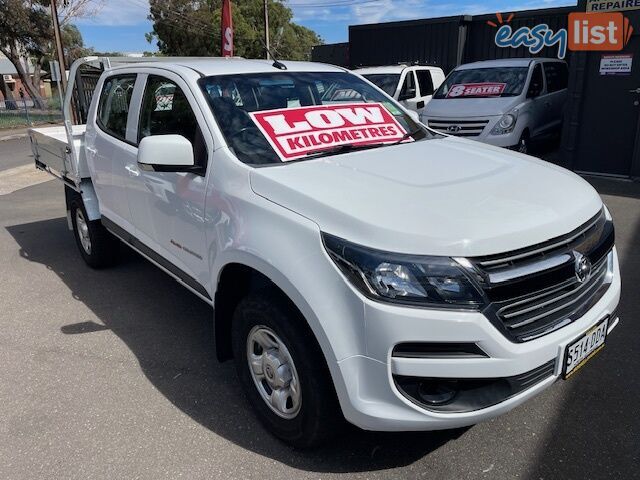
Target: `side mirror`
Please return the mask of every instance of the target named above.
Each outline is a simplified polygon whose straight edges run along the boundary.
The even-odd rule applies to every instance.
[[[401,101],[407,100],[415,98],[416,94],[416,90],[415,88],[413,89],[408,89],[405,91],[400,93],[398,100]]]
[[[138,163],[143,170],[160,171],[185,172],[183,171],[197,173],[195,163],[193,149],[191,142],[181,135],[159,135],[155,136],[149,136],[142,139],[138,147]]]

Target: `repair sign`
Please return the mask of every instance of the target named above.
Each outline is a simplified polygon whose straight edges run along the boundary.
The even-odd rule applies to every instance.
[[[391,113],[380,103],[348,103],[347,104],[321,105],[271,110],[250,113],[253,120],[283,161],[291,161],[313,153],[348,144],[356,146],[396,142],[403,139],[406,132]]]
[[[506,87],[506,83],[468,83],[466,84],[455,84],[451,86],[447,95],[447,98],[476,97],[485,97],[500,96],[504,91]]]

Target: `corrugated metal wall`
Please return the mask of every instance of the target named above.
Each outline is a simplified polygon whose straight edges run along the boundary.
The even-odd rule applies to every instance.
[[[370,66],[396,64],[402,62],[416,62],[441,66],[447,71],[456,66],[458,53],[457,48],[459,42],[460,26],[472,17],[457,16],[453,17],[353,26],[349,26],[350,62],[352,67]]]
[[[496,22],[496,14],[474,16],[460,16],[386,23],[349,26],[349,62],[351,67],[387,65],[403,62],[416,62],[441,66],[447,73],[460,63],[491,59],[522,57],[531,56],[528,50],[523,47],[517,49],[496,47],[494,39],[497,28],[486,24],[490,20]],[[567,27],[568,15],[578,7],[565,7],[515,12],[510,23],[515,31],[518,27],[527,26],[532,27],[538,24],[545,23],[555,30]],[[557,46],[545,49],[537,56],[557,57]],[[503,13],[503,20],[509,18],[510,13]]]
[[[349,67],[349,43],[343,43],[329,44],[317,45],[312,48],[311,58],[313,62],[327,63],[344,67]]]

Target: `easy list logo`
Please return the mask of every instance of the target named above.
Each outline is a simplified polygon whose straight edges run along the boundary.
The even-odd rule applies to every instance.
[[[499,12],[496,16],[498,22],[488,21],[489,25],[498,28],[495,37],[495,43],[498,47],[507,48],[513,48],[526,47],[532,55],[540,53],[544,48],[558,46],[558,58],[565,59],[568,49],[574,51],[621,51],[629,42],[634,30],[628,19],[620,13],[570,13],[568,20],[569,29],[562,29],[555,31],[546,24],[539,24],[532,28],[528,27],[521,27],[514,31],[509,24],[514,17],[513,13],[504,21],[503,17]]]
[[[522,46],[526,47],[532,55],[538,54],[546,47],[552,47],[558,44],[558,58],[563,59],[566,57],[568,42],[567,29],[562,29],[555,32],[546,24],[539,24],[532,28],[528,27],[521,27],[514,32],[512,28],[509,24],[513,18],[514,14],[510,15],[505,22],[501,13],[496,14],[498,22],[497,24],[491,21],[486,22],[491,26],[498,27],[495,37],[495,42],[498,47],[507,48],[518,48]]]

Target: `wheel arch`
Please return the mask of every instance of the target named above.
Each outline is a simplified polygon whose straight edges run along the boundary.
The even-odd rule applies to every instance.
[[[267,288],[272,288],[286,300],[296,311],[313,334],[328,364],[335,359],[327,338],[310,306],[295,286],[281,273],[272,265],[252,255],[235,255],[227,260],[219,269],[215,280],[214,305],[214,322],[216,353],[218,360],[222,362],[232,358],[231,338],[232,318],[235,309],[242,298],[251,292]]]

